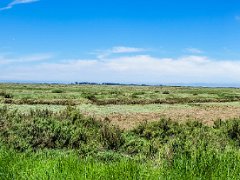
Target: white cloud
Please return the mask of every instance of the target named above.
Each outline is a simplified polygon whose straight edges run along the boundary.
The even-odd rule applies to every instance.
[[[194,54],[201,54],[204,52],[202,50],[195,48],[186,48],[185,51],[186,52]]]
[[[113,47],[110,51],[113,53],[130,53],[141,52],[146,51],[146,50],[142,48],[130,47],[119,46],[117,47]]]
[[[0,55],[0,65],[3,64],[12,64],[17,65],[19,63],[36,62],[44,61],[50,59],[54,57],[55,56],[51,53],[42,53],[40,54],[33,54],[25,56],[17,57],[15,57],[10,54],[3,55],[5,54]]]
[[[50,59],[54,57],[54,55],[50,53],[45,53],[41,54],[34,54],[26,56],[24,56],[15,60],[15,62],[29,62],[44,61]]]
[[[118,46],[117,46],[113,47],[113,48],[101,51],[97,51],[98,58],[101,59],[105,58],[113,54],[117,54],[132,53],[137,53],[147,51],[147,49],[132,47]]]
[[[13,8],[13,6],[20,4],[24,4],[33,3],[38,1],[40,0],[15,0],[13,1],[6,6],[7,7],[0,8],[0,11],[9,9]]]
[[[217,83],[221,84],[232,83],[240,83],[239,76],[240,78],[240,61],[229,61],[231,60],[218,61],[202,56],[188,56],[176,58],[158,58],[147,55],[135,55],[133,56],[124,56],[116,58],[110,58],[98,60],[99,59],[91,59],[67,60],[56,63],[42,63],[37,65],[27,66],[14,66],[6,68],[0,71],[1,80],[9,80],[42,81],[40,82],[51,81],[72,82],[79,81],[102,82],[142,83],[162,84],[175,83]]]

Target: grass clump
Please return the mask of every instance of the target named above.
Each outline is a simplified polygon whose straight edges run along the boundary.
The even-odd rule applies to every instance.
[[[10,93],[5,92],[7,91],[0,91],[0,96],[2,96],[4,98],[8,99],[13,98],[13,95]]]
[[[93,102],[93,103],[97,101],[97,97],[93,94],[84,94],[83,97]]]
[[[61,89],[54,89],[50,92],[55,93],[63,93],[65,92]]]
[[[166,95],[171,93],[170,92],[166,90],[161,93]]]

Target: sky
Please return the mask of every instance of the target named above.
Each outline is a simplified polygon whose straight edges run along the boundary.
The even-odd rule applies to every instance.
[[[240,86],[240,0],[234,0],[156,0],[67,0],[0,0],[0,82],[51,82],[66,83],[87,81],[94,82],[142,83],[146,84],[197,85],[206,85]]]

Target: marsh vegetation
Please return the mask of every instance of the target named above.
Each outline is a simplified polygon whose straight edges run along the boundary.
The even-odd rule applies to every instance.
[[[115,179],[240,179],[240,119],[238,115],[240,105],[238,101],[240,90],[228,88],[205,88],[171,87],[89,86],[79,85],[44,85],[0,84],[0,147],[0,179]],[[211,119],[211,123],[188,113],[194,114],[200,110],[210,113],[205,119]],[[223,113],[223,109],[229,112],[220,118],[212,116]],[[185,112],[185,116],[181,116],[180,112]]]

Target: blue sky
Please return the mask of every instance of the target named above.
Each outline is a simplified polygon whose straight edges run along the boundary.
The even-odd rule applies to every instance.
[[[240,84],[240,28],[240,0],[201,0],[196,1],[188,0],[166,0],[162,1],[156,0],[110,0],[90,0],[86,1],[72,0],[64,1],[50,0],[0,0],[0,81],[62,82],[86,81],[101,82],[145,83],[154,84],[197,84],[201,83],[216,84]]]

